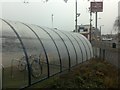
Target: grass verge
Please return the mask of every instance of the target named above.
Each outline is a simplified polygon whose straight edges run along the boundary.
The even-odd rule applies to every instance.
[[[47,80],[44,81],[40,83],[38,83],[28,88],[48,88],[52,89],[57,88],[118,88],[118,86],[120,86],[118,82],[118,69],[106,61],[101,60],[97,59],[93,59],[91,60],[90,60],[81,64],[76,67],[75,67],[69,72],[59,75],[52,77]]]

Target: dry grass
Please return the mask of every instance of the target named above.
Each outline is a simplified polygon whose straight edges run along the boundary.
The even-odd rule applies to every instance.
[[[43,82],[37,84],[29,88],[53,88],[51,89],[56,88],[117,88],[118,86],[118,72],[117,68],[116,68],[109,63],[105,61],[97,59],[97,60],[91,59],[93,60],[90,60],[74,68],[69,72],[56,77],[53,77]]]

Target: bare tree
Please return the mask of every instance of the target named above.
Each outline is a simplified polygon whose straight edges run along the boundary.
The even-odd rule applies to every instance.
[[[114,26],[115,30],[119,32],[120,34],[120,16],[118,16],[115,21],[114,24]]]
[[[118,16],[115,21],[114,24],[114,28],[116,32],[117,30],[118,34],[118,42],[120,42],[120,16]]]

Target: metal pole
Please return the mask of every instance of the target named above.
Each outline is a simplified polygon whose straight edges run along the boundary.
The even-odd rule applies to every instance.
[[[100,27],[100,40],[101,38],[101,25]]]
[[[95,25],[97,31],[97,11],[96,13],[96,20]],[[97,52],[97,48],[94,50],[96,50],[96,54]],[[95,57],[97,58],[97,54],[96,55]]]
[[[96,14],[96,25],[95,23],[96,27],[96,31],[97,29],[97,11]]]
[[[76,15],[75,13],[76,19],[75,18],[76,23],[75,28],[76,32],[78,32],[77,27],[77,0],[76,1],[75,5],[76,7],[76,13],[75,11]]]
[[[52,15],[52,30],[53,28],[53,13]]]
[[[92,13],[90,9],[90,41],[91,43],[91,38],[92,26],[91,24],[92,20]]]

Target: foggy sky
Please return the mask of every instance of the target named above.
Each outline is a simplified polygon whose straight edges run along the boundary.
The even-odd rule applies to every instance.
[[[27,4],[23,3],[24,0],[1,0],[0,3],[0,18],[17,21],[19,21],[31,24],[36,24],[42,26],[46,26],[51,28],[52,26],[52,20],[51,18],[53,13],[53,24],[54,28],[57,28],[62,30],[71,31],[75,29],[75,0],[68,0],[68,2],[66,3],[62,0],[50,0],[47,2],[42,2],[42,0],[25,0],[30,2]],[[102,28],[102,33],[106,34],[107,33],[111,33],[111,32],[113,29],[113,25],[115,20],[118,15],[118,1],[120,1],[120,0],[103,0],[103,6],[103,12],[98,13],[98,18],[102,18],[100,19],[98,19],[98,29],[100,25],[104,25]],[[78,25],[83,24],[89,24],[89,14],[88,9],[90,6],[90,2],[87,1],[89,0],[77,0],[78,2],[78,13],[82,14],[78,18]],[[94,27],[95,25],[95,16],[93,13],[93,21],[92,23]],[[97,1],[102,1],[102,0],[95,0]],[[95,1],[94,0],[90,0],[93,1]]]

